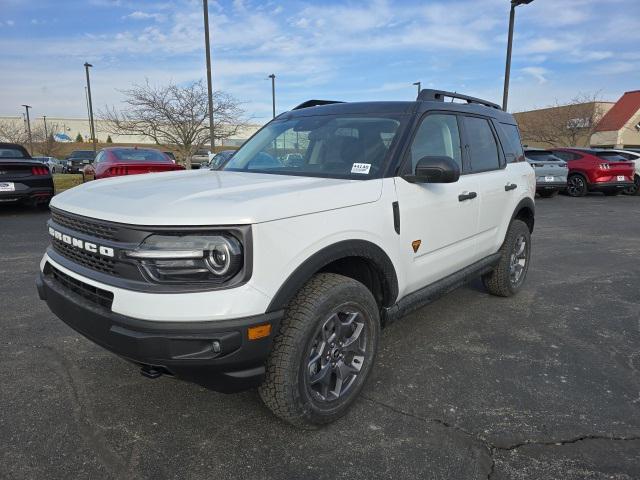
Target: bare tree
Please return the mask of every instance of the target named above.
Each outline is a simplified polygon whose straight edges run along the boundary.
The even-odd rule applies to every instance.
[[[552,105],[543,109],[522,113],[515,115],[519,125],[524,143],[535,143],[547,145],[552,147],[563,146],[589,146],[591,136],[605,112],[601,105],[599,94],[579,94],[564,104],[557,101]]]
[[[2,120],[0,123],[0,141],[11,143],[16,143],[22,145],[28,144],[28,133],[22,121]]]
[[[119,111],[112,107],[100,112],[99,116],[104,122],[106,130],[112,134],[148,137],[158,144],[165,144],[175,146],[183,157],[187,168],[191,167],[191,156],[209,141],[208,108],[207,90],[202,81],[195,82],[183,87],[173,84],[161,87],[151,86],[148,81],[143,85],[135,85],[130,89],[121,91],[126,97],[124,102],[127,106]],[[243,117],[244,112],[235,98],[218,90],[214,95],[214,127],[216,140],[225,139],[237,133],[244,125]]]
[[[57,125],[52,126],[53,130],[46,132],[43,126],[39,125],[32,130],[32,137],[34,145],[34,149],[43,156],[57,157],[63,149],[62,144],[56,141],[52,132],[57,129]]]

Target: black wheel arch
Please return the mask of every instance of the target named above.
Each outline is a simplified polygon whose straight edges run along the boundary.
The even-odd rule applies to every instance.
[[[294,296],[316,273],[325,272],[337,273],[358,280],[370,289],[381,308],[390,306],[394,304],[398,295],[398,281],[394,265],[384,250],[374,243],[363,240],[348,240],[335,243],[321,249],[299,265],[280,287],[267,308],[267,312],[277,311],[286,307],[289,302]]]
[[[534,228],[535,220],[535,202],[530,198],[528,197],[521,200],[515,208],[512,216],[512,220],[517,219],[521,220],[526,223],[529,229],[530,233],[532,233]]]

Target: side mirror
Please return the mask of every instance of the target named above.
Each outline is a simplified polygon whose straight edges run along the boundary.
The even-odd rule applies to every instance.
[[[452,183],[457,182],[460,176],[460,168],[453,158],[446,156],[424,156],[416,164],[414,175],[405,175],[403,178],[411,183]]]

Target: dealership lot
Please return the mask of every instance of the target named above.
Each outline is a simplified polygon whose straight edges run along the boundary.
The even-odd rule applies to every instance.
[[[346,417],[322,430],[307,432],[294,429],[271,416],[253,391],[227,396],[166,378],[151,380],[142,377],[135,368],[78,335],[54,317],[37,297],[34,284],[38,262],[48,242],[44,224],[49,213],[0,205],[0,275],[3,284],[0,388],[0,478],[385,478],[633,478],[640,478],[640,197],[590,195],[580,199],[564,197],[538,201],[532,265],[524,290],[511,300],[488,296],[478,282],[460,289],[391,326],[383,334],[377,363],[363,396]]]

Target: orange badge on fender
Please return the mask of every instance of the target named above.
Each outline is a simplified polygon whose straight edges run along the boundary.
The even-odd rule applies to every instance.
[[[417,252],[421,244],[421,240],[415,240],[412,242],[412,246],[414,253],[418,253]]]

